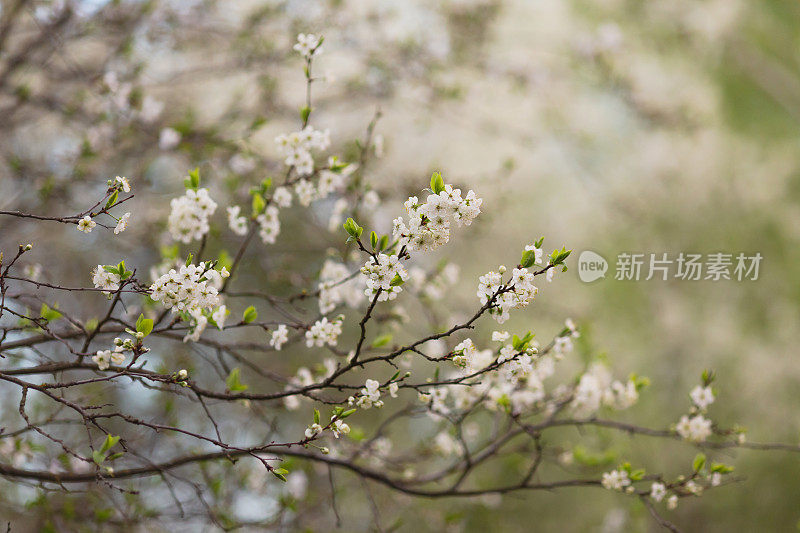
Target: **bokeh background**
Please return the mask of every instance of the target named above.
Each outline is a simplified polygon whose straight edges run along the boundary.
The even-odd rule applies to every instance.
[[[20,8],[20,22],[0,38],[0,208],[66,213],[103,188],[106,177],[126,174],[141,192],[130,204],[136,218],[157,220],[180,187],[185,170],[201,164],[214,190],[233,195],[251,185],[239,175],[259,176],[279,169],[273,137],[293,128],[305,85],[290,48],[297,31],[325,34],[325,49],[316,66],[328,79],[315,87],[315,123],[331,129],[337,148],[348,154],[378,107],[382,114],[376,129],[384,138],[384,156],[371,164],[364,177],[383,198],[399,200],[423,186],[432,169],[484,196],[484,215],[460,244],[437,257],[461,263],[463,284],[453,298],[472,303],[475,277],[502,262],[513,263],[523,245],[544,234],[546,245],[572,248],[596,251],[611,261],[619,252],[665,253],[760,252],[763,257],[758,281],[617,281],[612,278],[582,284],[574,267],[541,294],[531,312],[509,324],[551,333],[569,316],[583,326],[582,352],[605,352],[616,368],[647,375],[653,383],[626,417],[666,427],[687,410],[687,393],[706,367],[718,372],[718,400],[712,417],[745,425],[751,439],[798,442],[800,258],[800,5],[795,1],[482,0],[392,1],[387,0],[70,2],[71,16],[60,26],[63,3],[2,1],[1,21]],[[397,523],[399,531],[656,531],[645,509],[609,492],[579,490],[464,501],[421,501],[378,490],[375,494],[385,525]],[[790,531],[800,519],[800,460],[791,454],[743,452],[731,457],[744,481],[682,503],[669,517],[687,531]],[[0,221],[0,240],[7,248],[25,235],[48,253],[40,263],[59,262],[58,278],[84,284],[93,264],[114,262],[120,253],[142,265],[156,264],[163,234],[147,231],[109,251],[78,233],[47,233],[31,223]],[[280,286],[278,255],[309,262],[317,251],[316,228],[297,222],[291,238],[280,241],[247,271],[254,285]],[[670,473],[691,460],[693,449],[646,439],[622,437],[610,452]],[[372,518],[362,492],[340,494],[344,530],[369,529]],[[305,526],[318,532],[332,526],[326,498],[311,483]],[[103,76],[112,71],[133,86],[125,102],[114,102]],[[166,105],[153,121],[132,117],[146,95]],[[179,146],[165,151],[158,141],[165,126],[183,135]],[[11,492],[0,495],[0,516],[11,509]],[[374,219],[388,231],[395,210]],[[325,226],[330,206],[321,205],[316,226]],[[232,501],[232,507],[247,514],[254,505]],[[50,24],[58,26],[38,43],[34,38]],[[34,46],[18,64],[13,58]]]

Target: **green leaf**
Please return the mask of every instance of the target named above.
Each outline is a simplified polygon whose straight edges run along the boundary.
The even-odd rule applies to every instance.
[[[92,454],[93,459],[96,464],[101,465],[105,460],[105,455],[104,453],[99,451],[100,450],[94,450]]]
[[[106,452],[119,442],[121,436],[113,436],[108,434],[101,448],[101,452]]]
[[[243,313],[242,321],[245,323],[250,323],[257,319],[258,314],[254,306],[250,305]]]
[[[189,172],[189,177],[184,180],[184,184],[187,189],[195,189],[199,188],[200,182],[199,168],[197,167]]]
[[[734,471],[734,467],[721,463],[712,463],[710,468],[711,472],[714,472],[722,474],[727,474]]]
[[[240,380],[240,369],[237,367],[232,369],[229,375],[226,379],[226,385],[227,389],[231,392],[240,392],[248,389],[248,386],[241,383]]]
[[[118,190],[115,190],[111,196],[109,198],[105,206],[105,210],[110,208],[117,202],[118,198]]]
[[[40,312],[40,316],[44,318],[49,322],[59,319],[63,315],[59,311],[53,308],[50,308],[47,304],[43,303]]]
[[[145,318],[143,314],[141,314],[137,320],[136,325],[136,331],[142,333],[146,337],[150,334],[153,328],[153,320],[151,319]]]
[[[359,239],[364,229],[358,225],[352,218],[348,218],[343,225],[344,228],[350,237],[355,240]]]
[[[387,235],[383,235],[380,240],[378,249],[379,251],[383,251],[387,246],[389,242],[389,236]]]
[[[254,216],[262,213],[266,207],[266,202],[261,194],[254,194],[252,200],[252,212]]]
[[[374,250],[377,248],[378,244],[378,236],[376,232],[372,231],[370,235],[370,241],[372,249]]]
[[[528,268],[535,263],[535,250],[525,250],[522,254],[522,258],[519,264],[524,268]]]
[[[399,274],[395,274],[395,275],[390,284],[392,287],[402,285],[406,282],[401,278]]]
[[[314,422],[315,424],[319,424],[320,422],[320,414],[319,412],[315,407],[314,412]]]
[[[351,409],[341,413],[339,416],[340,419],[343,419],[348,417],[353,414],[358,410],[356,409]]]
[[[695,472],[699,472],[704,466],[706,462],[706,457],[704,453],[700,453],[696,455],[693,461],[693,468]]]
[[[524,337],[520,339],[517,335],[513,335],[512,340],[512,345],[516,351],[523,351],[527,349],[529,343],[533,338],[534,336],[529,330]]]
[[[434,194],[438,194],[445,190],[444,182],[441,173],[435,171],[432,175],[430,185],[431,189]]]
[[[277,468],[279,469],[274,469],[272,470],[272,474],[279,479],[285,482],[287,481],[286,477],[284,476],[289,473],[287,469],[281,468]]]
[[[107,265],[103,266],[103,268],[105,271],[110,273],[120,275],[120,273],[117,268],[118,267]]]
[[[373,341],[372,346],[374,348],[378,348],[386,345],[392,341],[393,337],[392,333],[388,333],[379,336]]]
[[[221,268],[223,267],[230,270],[232,266],[232,261],[230,255],[227,251],[223,249],[219,253],[217,261],[217,267]]]
[[[561,250],[555,250],[551,253],[550,258],[550,264],[554,265],[558,265],[563,264],[567,257],[571,254],[572,250],[567,250],[563,246]]]
[[[302,119],[303,124],[306,124],[310,115],[311,111],[311,107],[305,106],[300,110],[301,121]]]

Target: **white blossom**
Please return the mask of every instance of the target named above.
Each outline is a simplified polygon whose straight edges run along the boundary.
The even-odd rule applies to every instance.
[[[292,48],[306,58],[309,58],[313,55],[321,53],[320,38],[313,34],[306,34],[300,33],[297,37],[297,42]]]
[[[265,244],[274,244],[280,231],[280,223],[278,217],[278,208],[272,205],[266,207],[265,211],[256,217],[256,221],[259,226],[259,236]]]
[[[92,229],[98,224],[88,215],[85,215],[77,224],[77,229],[85,233],[91,233]]]
[[[232,171],[237,174],[247,174],[253,171],[256,167],[256,162],[254,158],[250,156],[238,153],[232,156],[228,163]]]
[[[506,331],[493,331],[492,336],[492,341],[499,342],[503,342],[507,341],[510,337],[511,335]]]
[[[690,393],[691,400],[700,410],[705,411],[709,405],[713,403],[715,399],[713,392],[710,386],[703,387],[698,385]]]
[[[476,197],[474,191],[469,191],[466,198],[461,199],[461,189],[454,189],[448,183],[439,194],[429,194],[424,204],[420,204],[417,197],[411,197],[404,203],[409,217],[407,224],[403,217],[399,217],[394,220],[394,237],[400,240],[401,245],[407,246],[409,250],[431,250],[449,242],[452,221],[459,225],[469,225],[480,212],[482,199]]]
[[[330,145],[330,134],[329,130],[317,130],[309,125],[302,130],[286,134],[279,135],[275,140],[279,150],[284,156],[284,162],[287,166],[294,167],[298,175],[303,177],[310,176],[314,170],[314,160],[312,154],[312,150],[326,150]]]
[[[181,265],[178,270],[173,269],[158,278],[150,287],[152,299],[162,303],[165,307],[174,311],[189,311],[193,309],[211,309],[217,306],[220,300],[217,289],[213,285],[208,275],[212,270],[204,263],[197,264]]]
[[[479,278],[477,295],[481,303],[485,305],[494,297],[494,304],[488,311],[499,324],[504,322],[510,317],[510,309],[525,308],[538,292],[538,288],[533,285],[535,275],[526,268],[514,268],[511,279],[507,284],[503,285],[502,273],[491,271]]]
[[[455,438],[448,433],[443,431],[437,434],[434,440],[434,448],[441,454],[447,456],[454,455],[458,453],[460,449],[459,445]]]
[[[315,437],[323,432],[323,428],[318,423],[314,423],[305,430],[305,437],[309,439],[315,438]]]
[[[305,334],[306,344],[309,348],[314,346],[321,347],[325,345],[335,346],[338,341],[338,337],[342,331],[342,322],[341,317],[332,321],[328,321],[327,317],[324,317],[313,324],[310,329]]]
[[[291,206],[292,201],[292,197],[291,193],[287,187],[280,186],[276,188],[272,196],[273,200],[277,206],[283,208],[287,208]]]
[[[376,407],[380,407],[384,404],[380,399],[381,394],[380,391],[380,384],[377,380],[370,379],[365,380],[365,387],[360,390],[360,394],[356,402],[357,406],[364,409],[368,409],[374,406]]]
[[[270,339],[269,344],[279,351],[283,345],[288,341],[288,329],[286,325],[280,324],[272,333]]]
[[[231,206],[227,208],[228,224],[230,229],[236,234],[242,236],[246,234],[248,230],[248,219],[245,217],[240,215],[241,211],[240,206]]]
[[[680,420],[676,426],[676,431],[683,439],[694,442],[702,442],[712,435],[712,424],[711,420],[704,418],[701,414],[691,417],[684,415]]]
[[[121,280],[120,275],[106,270],[103,265],[97,265],[97,267],[92,271],[94,288],[103,289],[104,294],[108,295],[110,291],[115,291],[119,289]]]
[[[214,322],[221,331],[224,327],[224,324],[227,317],[228,313],[227,309],[225,305],[221,305],[212,313],[211,317],[214,321]]]
[[[122,187],[123,192],[128,193],[132,190],[131,189],[129,181],[126,177],[116,176],[115,181],[117,183]]]
[[[168,127],[161,129],[159,137],[159,147],[161,150],[168,151],[178,146],[181,140],[182,136],[177,130]]]
[[[678,496],[673,494],[667,500],[667,507],[669,510],[673,510],[677,508],[678,502]]]
[[[526,245],[525,248],[526,251],[534,251],[534,264],[542,264],[543,253],[543,249],[539,248],[534,245]]]
[[[631,483],[627,472],[623,470],[614,470],[602,474],[601,481],[602,486],[607,489],[621,491]]]
[[[126,230],[128,225],[128,221],[131,215],[131,212],[127,212],[119,219],[114,231],[115,234],[118,234]]]
[[[207,188],[201,188],[197,190],[188,189],[183,196],[171,200],[171,210],[168,220],[168,228],[173,238],[187,244],[194,240],[201,239],[210,229],[208,219],[215,212],[217,205],[210,197]]]
[[[125,356],[121,351],[101,350],[96,353],[91,359],[98,365],[99,370],[105,370],[109,368],[112,363],[119,365],[125,362]]]
[[[654,501],[658,502],[662,501],[666,494],[666,486],[662,483],[658,482],[654,482],[651,486],[650,496]]]
[[[162,102],[155,99],[151,95],[147,95],[143,98],[139,114],[139,116],[142,121],[146,123],[153,123],[159,118],[164,108],[165,104]]]
[[[401,284],[408,278],[408,273],[404,266],[401,264],[397,255],[389,255],[381,253],[376,257],[371,257],[360,270],[367,277],[365,293],[369,298],[380,291],[377,301],[393,300],[402,290]]]
[[[337,419],[332,422],[331,426],[331,430],[335,438],[339,438],[340,434],[348,434],[350,431],[350,427],[340,419]]]
[[[363,280],[353,276],[346,265],[327,258],[323,266],[319,276],[320,281],[318,285],[319,295],[319,311],[324,314],[331,312],[339,303],[344,303],[350,307],[355,307],[361,304],[364,299]]]
[[[313,184],[309,181],[301,178],[295,185],[294,190],[297,196],[299,204],[306,207],[314,200],[317,194],[317,190]]]

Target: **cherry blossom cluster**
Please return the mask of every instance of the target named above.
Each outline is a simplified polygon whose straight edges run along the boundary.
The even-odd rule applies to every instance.
[[[241,206],[231,206],[226,208],[228,219],[228,224],[231,231],[238,235],[243,236],[247,233],[249,225],[246,217],[241,215]]]
[[[121,277],[119,273],[115,271],[106,269],[106,266],[102,265],[98,265],[92,272],[92,280],[95,287],[96,288],[102,289],[107,296],[110,292],[117,291],[120,287]]]
[[[282,347],[288,340],[288,329],[286,325],[281,324],[272,332],[270,338],[269,343],[275,350],[279,351]]]
[[[567,268],[564,262],[572,251],[564,248],[560,250],[554,250],[550,256],[548,266],[536,272],[529,270],[533,265],[541,264],[543,255],[542,245],[544,238],[540,238],[536,243],[525,246],[520,264],[512,270],[511,279],[507,282],[503,282],[503,276],[507,271],[506,267],[501,265],[496,272],[491,271],[479,277],[477,295],[482,305],[489,305],[489,312],[498,323],[504,323],[510,316],[510,309],[526,308],[538,293],[538,288],[533,284],[536,274],[546,273],[546,280],[552,281],[554,272],[557,267],[561,267],[563,272]]]
[[[509,318],[511,309],[525,308],[538,292],[538,288],[534,284],[534,274],[526,268],[514,268],[511,279],[507,284],[503,284],[503,275],[506,270],[502,265],[497,272],[491,271],[479,277],[477,295],[482,305],[494,299],[489,312],[498,323],[502,324]]]
[[[692,405],[689,415],[683,415],[674,428],[680,437],[686,440],[694,442],[704,442],[713,434],[712,421],[704,416],[708,408],[715,401],[715,396],[711,386],[714,378],[714,373],[704,372],[702,379],[704,383],[695,387],[690,393],[690,397]]]
[[[339,304],[344,303],[348,306],[354,308],[362,303],[365,295],[363,287],[363,281],[357,277],[352,276],[352,272],[345,264],[330,259],[326,259],[319,275],[320,281],[318,285],[319,295],[319,309],[321,314],[329,313]]]
[[[602,407],[607,407],[619,410],[627,409],[636,403],[639,397],[639,390],[647,381],[637,380],[635,376],[625,381],[614,380],[607,366],[600,362],[594,362],[580,378],[574,391],[571,407],[578,416],[587,417],[593,415]]]
[[[331,321],[324,317],[314,323],[305,334],[306,344],[309,348],[314,346],[321,347],[326,345],[333,346],[337,346],[338,338],[342,331],[342,325],[344,317],[342,315]]]
[[[461,190],[444,183],[440,174],[436,172],[431,181],[432,193],[427,196],[426,202],[421,204],[416,196],[410,198],[404,203],[408,216],[408,222],[402,217],[395,218],[393,232],[396,239],[410,250],[431,250],[449,242],[452,222],[458,225],[469,225],[481,212],[482,199],[477,197],[471,189],[462,200]]]
[[[274,244],[280,232],[280,222],[278,216],[279,211],[277,207],[273,205],[270,205],[265,208],[264,212],[259,214],[256,218],[259,228],[259,236],[265,244]]]
[[[378,301],[394,300],[402,290],[402,285],[408,278],[408,272],[401,263],[398,255],[389,255],[381,253],[376,256],[371,256],[360,271],[367,277],[365,293],[368,297],[372,297],[378,293]]]
[[[125,352],[133,352],[138,349],[143,353],[150,350],[137,344],[144,336],[141,332],[136,332],[137,341],[130,338],[123,339],[118,337],[114,339],[114,350],[99,350],[92,358],[100,370],[105,370],[109,368],[110,364],[120,365],[125,362],[126,358]]]
[[[211,198],[206,188],[194,189],[189,187],[183,196],[171,200],[170,204],[171,210],[168,220],[168,228],[171,235],[175,240],[185,243],[200,239],[210,230],[208,219],[216,211],[217,205]]]
[[[659,476],[657,480],[652,482],[648,489],[637,488],[637,484],[641,484],[646,478],[644,469],[633,469],[629,463],[624,463],[616,469],[603,473],[601,477],[601,485],[605,489],[641,497],[647,497],[658,504],[666,499],[666,508],[672,510],[676,509],[680,497],[700,496],[706,489],[719,486],[723,483],[724,476],[733,472],[733,468],[723,463],[709,462],[705,454],[700,453],[693,459],[691,475],[679,475],[672,481],[668,481]]]
[[[126,212],[119,219],[108,211],[118,203],[119,192],[129,193],[131,190],[130,182],[126,177],[118,176],[114,179],[108,180],[109,188],[107,194],[108,199],[104,209],[99,213],[105,213],[117,222],[113,232],[118,235],[126,230],[131,214],[130,212]],[[76,226],[79,231],[88,234],[97,226],[97,223],[92,217],[97,215],[90,214],[86,214],[77,222]]]
[[[358,394],[348,398],[348,405],[364,409],[369,409],[373,407],[378,408],[383,407],[384,403],[381,399],[381,385],[377,380],[371,379],[367,379],[364,386],[360,389]],[[392,381],[386,388],[392,398],[396,398],[399,387],[396,381]]]
[[[118,365],[124,363],[126,357],[122,350],[115,349],[114,351],[108,350],[101,350],[96,353],[96,355],[92,356],[92,360],[98,365],[99,370],[107,370],[112,363]]]
[[[287,134],[280,134],[275,140],[281,153],[285,156],[284,163],[288,166],[294,168],[299,176],[310,176],[314,170],[314,161],[311,150],[325,151],[330,145],[330,130],[317,130],[309,125],[300,130]],[[300,193],[296,187],[295,191],[302,203],[304,197],[313,197],[313,193]]]
[[[211,263],[193,264],[183,265],[178,269],[171,269],[165,274],[158,278],[150,287],[150,295],[153,300],[161,303],[168,309],[175,311],[188,311],[215,308],[220,302],[218,291],[214,286],[213,281],[218,278],[226,278],[229,274],[224,267],[218,272],[211,268]]]
[[[491,411],[508,409],[512,414],[522,414],[544,405],[548,398],[544,382],[554,374],[557,357],[550,351],[541,354],[540,346],[533,338],[533,334],[528,332],[521,338],[504,331],[495,331],[492,335],[492,341],[503,343],[499,350],[477,348],[472,340],[468,338],[457,344],[450,353],[451,360],[459,371],[449,379],[455,379],[464,385],[456,387],[436,386],[421,394],[419,400],[428,405],[430,412],[443,416],[449,416],[453,409],[466,410],[481,405]],[[496,371],[486,372],[492,365],[496,365]],[[552,396],[562,396],[557,389]],[[570,335],[569,330],[565,330],[565,334]]]

